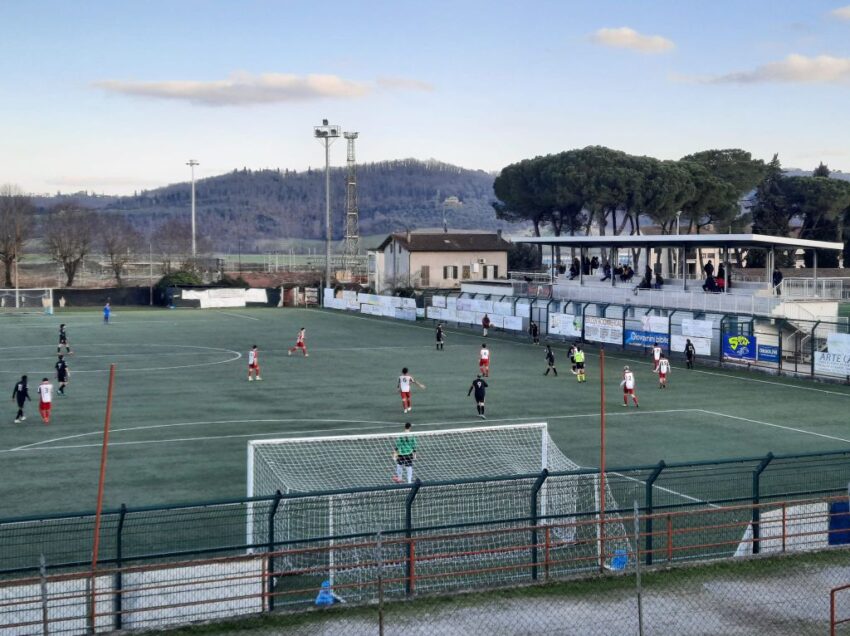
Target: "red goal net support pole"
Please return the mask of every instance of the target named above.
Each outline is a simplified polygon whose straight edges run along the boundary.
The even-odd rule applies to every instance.
[[[101,456],[93,541],[90,591],[91,589],[89,617],[92,634],[97,631],[96,624],[97,613],[96,606],[97,601],[96,592],[96,572],[98,560],[102,511],[109,437],[115,373],[115,364],[110,364],[108,389]]]
[[[606,436],[605,425],[606,421],[605,406],[605,396],[604,349],[600,348],[600,439],[599,489],[599,549],[600,571],[604,571],[605,561],[605,507],[606,499],[605,495],[606,491],[605,481],[606,473]]]

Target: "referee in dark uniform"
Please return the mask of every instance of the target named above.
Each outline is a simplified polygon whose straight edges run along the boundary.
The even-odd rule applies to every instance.
[[[472,383],[468,391],[468,396],[474,393],[474,398],[476,402],[477,410],[480,418],[486,419],[485,412],[485,395],[488,385],[479,374],[476,379]]]

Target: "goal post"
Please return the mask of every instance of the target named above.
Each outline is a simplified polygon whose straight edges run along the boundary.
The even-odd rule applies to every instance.
[[[32,314],[41,313],[49,315],[53,315],[53,288],[0,288],[0,313],[28,313]]]
[[[588,570],[599,565],[599,543],[594,525],[586,520],[598,510],[598,481],[565,455],[550,438],[546,423],[525,424],[362,435],[256,440],[248,442],[248,497],[271,496],[278,491],[292,496],[283,498],[270,528],[268,519],[254,514],[249,504],[247,543],[258,544],[271,534],[277,547],[314,547],[276,562],[295,571],[322,571],[326,578],[346,585],[348,596],[357,596],[358,584],[368,582],[376,561],[369,540],[380,531],[395,552],[383,560],[391,570],[384,575],[403,591],[407,560],[400,551],[405,536],[431,536],[416,547],[420,577],[416,589],[445,590],[461,582],[468,585],[527,579],[527,552],[516,546],[528,544],[529,507],[535,482],[544,468],[550,473],[537,495],[538,522],[551,526],[552,552],[561,563],[585,563]],[[423,482],[413,498],[410,528],[406,524],[408,488],[393,487],[395,442],[400,437],[415,438],[414,478]],[[445,569],[482,571],[453,578]],[[612,495],[607,492],[608,510],[618,509]]]

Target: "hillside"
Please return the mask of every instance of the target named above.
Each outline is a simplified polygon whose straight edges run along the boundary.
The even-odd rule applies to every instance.
[[[494,176],[483,171],[469,170],[433,161],[404,160],[360,165],[357,171],[360,235],[378,235],[397,230],[441,226],[444,210],[450,227],[458,229],[492,229],[509,226],[496,220],[492,205]],[[196,182],[198,229],[219,248],[240,239],[246,251],[258,241],[285,239],[318,239],[324,237],[324,170],[309,170],[302,172],[269,170],[253,171],[245,169]],[[82,204],[105,211],[128,215],[143,233],[172,216],[186,217],[190,207],[189,183],[180,183],[126,197],[60,196],[38,199],[37,204],[43,208],[72,197]],[[344,167],[331,170],[332,207],[334,239],[342,238],[344,231],[346,172]]]

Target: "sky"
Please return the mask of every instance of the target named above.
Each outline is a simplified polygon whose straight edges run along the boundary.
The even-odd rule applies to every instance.
[[[432,159],[492,172],[522,159],[593,144],[669,160],[706,149],[740,147],[767,161],[777,152],[785,167],[811,169],[822,161],[834,169],[850,171],[850,7],[847,0],[578,1],[454,0],[382,0],[303,2],[276,0],[146,2],[0,0],[0,180],[33,194],[81,191],[123,195],[189,179],[188,159],[198,160],[197,179],[247,167],[303,170],[324,166],[324,149],[312,132],[325,119],[359,135],[356,150],[359,163],[403,158]],[[341,138],[331,148],[331,165],[345,165],[345,142]]]

